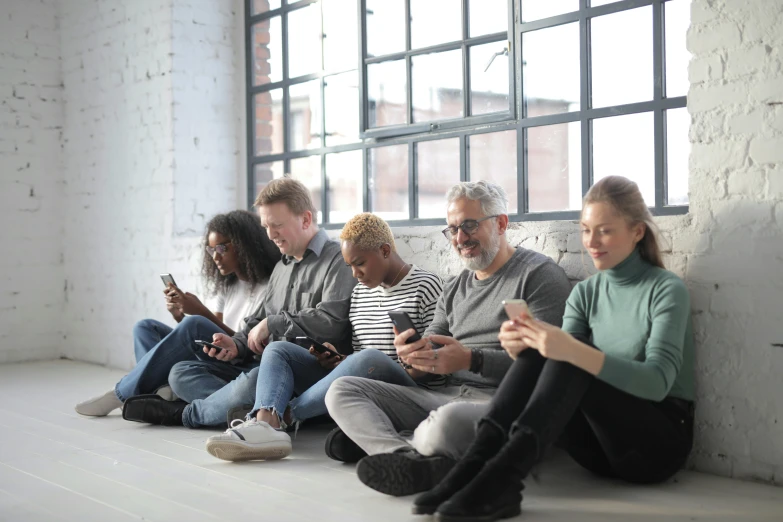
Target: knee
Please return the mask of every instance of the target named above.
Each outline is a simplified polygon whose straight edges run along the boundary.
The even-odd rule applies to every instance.
[[[370,371],[376,367],[393,362],[389,356],[377,349],[364,349],[348,357],[346,362],[350,361],[351,366],[363,371]]]
[[[143,319],[134,324],[133,330],[134,338],[144,334],[154,330],[157,324],[157,321],[150,319]]]
[[[360,384],[363,379],[356,377],[345,376],[337,379],[330,385],[325,397],[325,402],[330,415],[335,416],[333,415],[341,410],[340,404],[346,399],[361,393],[361,388]]]
[[[425,456],[438,455],[445,455],[455,459],[460,458],[466,448],[475,437],[476,423],[484,409],[472,403],[461,402],[447,404],[430,413],[429,417],[415,429],[413,444],[417,451]]]
[[[278,358],[287,359],[290,348],[289,347],[290,343],[280,341],[276,341],[267,345],[264,349],[262,357],[266,359],[273,358]]]
[[[187,315],[179,324],[179,328],[194,328],[206,325],[215,325],[211,321],[206,318],[202,316],[196,315]]]
[[[170,371],[168,378],[168,382],[174,393],[181,397],[184,392],[185,394],[186,387],[185,383],[195,370],[196,371],[198,366],[193,364],[193,361],[183,361],[175,364]]]

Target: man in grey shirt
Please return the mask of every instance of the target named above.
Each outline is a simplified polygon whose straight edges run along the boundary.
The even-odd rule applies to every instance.
[[[506,299],[525,299],[533,316],[554,325],[561,325],[566,300],[572,288],[563,270],[547,256],[508,244],[505,234],[508,225],[507,200],[503,189],[496,184],[480,181],[460,183],[448,192],[447,228],[443,231],[467,269],[446,284],[437,306],[434,319],[421,340],[408,343],[412,330],[397,333],[394,344],[401,359],[423,373],[447,375],[447,386],[436,390],[399,386],[357,377],[344,377],[333,382],[326,398],[328,410],[342,431],[332,434],[327,440],[327,455],[334,456],[359,454],[351,441],[369,455],[359,461],[357,472],[361,482],[386,494],[406,495],[430,489],[443,477],[467,448],[475,435],[475,424],[485,413],[490,399],[512,362],[500,345],[498,335],[502,323],[507,319],[501,302]]]
[[[176,363],[169,374],[169,383],[180,401],[164,401],[155,395],[139,396],[127,401],[123,413],[125,419],[156,424],[182,425],[193,428],[225,424],[227,411],[251,403],[255,393],[258,362],[266,345],[272,342],[306,336],[342,347],[351,346],[351,331],[348,316],[351,292],[357,282],[342,257],[339,243],[328,238],[315,222],[315,210],[307,188],[296,180],[285,178],[272,181],[261,191],[255,203],[268,236],[275,242],[283,255],[270,276],[263,302],[254,316],[245,319],[246,326],[232,337],[216,332],[210,340],[222,350],[207,347],[195,353],[198,360]]]

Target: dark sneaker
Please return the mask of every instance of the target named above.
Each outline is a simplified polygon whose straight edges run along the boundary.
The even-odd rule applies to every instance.
[[[367,453],[363,450],[354,442],[338,427],[334,429],[328,434],[325,444],[325,451],[327,456],[334,460],[347,463],[355,463],[367,456]]]
[[[432,488],[442,480],[455,464],[453,459],[443,456],[426,457],[413,450],[406,450],[392,453],[380,454],[368,456],[360,460],[357,469],[357,474],[360,481],[369,487],[382,493],[397,496],[405,496],[426,491]]]
[[[184,401],[180,400],[172,401],[168,401],[155,394],[148,394],[135,396],[126,400],[123,406],[122,415],[125,420],[168,426],[182,426],[182,414],[184,409],[188,404]]]

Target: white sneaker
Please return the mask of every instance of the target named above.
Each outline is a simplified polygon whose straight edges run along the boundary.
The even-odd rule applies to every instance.
[[[80,403],[75,406],[75,411],[81,415],[98,417],[107,415],[115,409],[122,407],[123,403],[116,395],[115,390],[113,389],[100,396],[94,397],[86,401]]]
[[[290,455],[292,449],[290,436],[284,431],[273,428],[267,423],[254,418],[244,421],[238,419],[232,422],[231,427],[222,434],[210,437],[206,440],[206,449],[212,455],[223,460],[233,461],[256,460],[263,459],[267,460],[280,459]]]

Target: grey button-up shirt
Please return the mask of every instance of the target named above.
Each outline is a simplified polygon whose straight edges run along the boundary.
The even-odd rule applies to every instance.
[[[256,356],[248,347],[247,337],[250,330],[266,318],[272,341],[299,336],[307,336],[321,342],[328,341],[345,354],[351,352],[351,329],[348,315],[352,290],[357,282],[342,257],[339,243],[329,239],[325,231],[321,230],[310,241],[301,262],[290,256],[284,256],[275,266],[268,282],[265,298],[255,315],[246,319],[246,326],[233,337],[240,353],[235,361],[240,362]]]

